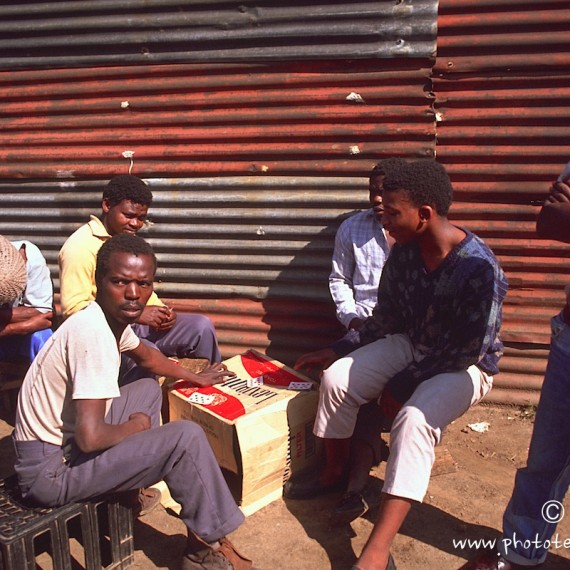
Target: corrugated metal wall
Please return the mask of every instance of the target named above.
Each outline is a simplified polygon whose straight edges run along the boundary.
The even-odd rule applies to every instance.
[[[334,233],[343,214],[366,206],[366,174],[382,156],[437,156],[451,173],[456,191],[452,217],[485,238],[502,260],[510,281],[503,334],[508,346],[491,400],[502,402],[536,402],[546,363],[549,317],[562,305],[562,286],[567,280],[568,246],[536,238],[534,226],[540,202],[562,165],[569,159],[570,13],[567,1],[443,0],[439,5],[438,56],[432,73],[436,1],[411,1],[342,3],[294,2],[277,7],[266,1],[239,12],[238,3],[129,0],[119,4],[105,1],[1,4],[0,17],[0,104],[0,232],[11,237],[29,236],[44,249],[57,281],[56,254],[66,236],[99,207],[101,187],[112,175],[129,170],[149,180],[156,197],[146,235],[160,254],[159,291],[181,310],[204,312],[214,319],[226,357],[252,345],[290,364],[298,353],[323,345],[338,334],[326,285]],[[122,154],[133,151],[133,163]]]
[[[52,268],[57,288],[57,253],[65,238],[93,212],[99,213],[102,187],[109,178],[132,167],[123,151],[133,151],[132,172],[148,180],[155,197],[146,234],[159,256],[158,292],[182,310],[195,310],[213,317],[225,357],[251,345],[287,362],[308,349],[322,346],[339,333],[327,287],[334,233],[342,216],[367,205],[367,175],[377,160],[393,154],[418,157],[434,155],[435,126],[429,80],[430,60],[377,60],[210,65],[191,64],[0,72],[0,233],[14,237],[26,235],[42,248]]]
[[[536,217],[550,185],[570,156],[570,6],[567,1],[517,2],[510,0],[441,0],[439,11],[438,52],[433,78],[437,119],[437,156],[450,172],[456,189],[452,218],[471,228],[488,242],[502,262],[510,281],[502,335],[508,346],[490,401],[536,403],[546,364],[550,317],[564,305],[563,287],[568,280],[570,246],[537,238],[535,230]]]
[[[58,286],[56,255],[65,238],[92,213],[99,211],[102,186],[114,175],[128,170],[148,180],[156,197],[146,235],[159,256],[159,293],[181,310],[208,313],[216,325],[224,357],[254,346],[288,363],[305,350],[322,346],[340,333],[326,286],[334,235],[342,215],[367,205],[367,174],[378,159],[389,155],[416,156],[434,155],[435,127],[429,78],[436,46],[437,0],[334,2],[323,0],[268,2],[141,0],[1,3],[0,9],[0,70],[0,124],[0,232],[12,237],[27,236],[43,248]]]
[[[277,61],[305,59],[431,57],[434,51],[437,8],[437,0],[360,0],[356,2],[321,0],[292,0],[277,3],[271,0],[239,1],[229,0],[92,0],[61,0],[54,2],[36,2],[0,3],[0,69],[51,67],[65,67],[183,62]]]

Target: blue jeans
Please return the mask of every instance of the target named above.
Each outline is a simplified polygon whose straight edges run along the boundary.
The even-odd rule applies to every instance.
[[[545,560],[550,540],[556,529],[557,515],[562,514],[558,504],[549,501],[562,502],[570,484],[570,326],[565,324],[560,313],[551,320],[552,332],[549,358],[536,416],[529,452],[527,467],[517,471],[513,493],[504,515],[503,524],[503,536],[499,546],[502,554],[511,562],[523,565],[538,564]]]
[[[45,329],[26,335],[20,335],[8,336],[0,339],[0,359],[5,360],[17,359],[19,357],[28,359],[31,363],[37,354],[53,333],[52,329]]]

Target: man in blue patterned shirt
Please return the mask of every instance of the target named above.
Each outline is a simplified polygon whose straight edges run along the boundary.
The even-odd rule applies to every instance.
[[[343,487],[349,469],[351,440],[360,406],[379,399],[381,415],[393,421],[390,434],[390,450],[377,522],[354,570],[381,570],[395,567],[390,554],[390,546],[413,503],[423,501],[435,455],[434,448],[439,443],[443,429],[486,395],[491,388],[502,352],[502,344],[498,336],[507,282],[496,258],[483,241],[469,231],[451,224],[447,217],[452,198],[452,186],[445,169],[434,160],[424,159],[409,163],[384,178],[382,223],[395,242],[381,277],[377,306],[359,331],[351,331],[331,347],[300,357],[295,367],[331,365],[323,373],[314,434],[324,439],[326,463],[318,478],[288,481],[284,493],[290,498],[306,499]]]

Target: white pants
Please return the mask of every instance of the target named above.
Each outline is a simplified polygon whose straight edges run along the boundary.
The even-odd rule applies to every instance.
[[[395,418],[390,434],[390,456],[387,463],[383,492],[421,502],[426,493],[435,456],[434,448],[440,441],[443,428],[466,412],[468,408],[481,400],[491,389],[493,379],[474,365],[465,370],[439,374],[421,383]],[[352,436],[360,406],[379,398],[388,381],[412,362],[422,359],[421,354],[416,353],[408,337],[402,334],[388,336],[358,349],[332,364],[323,374],[314,429],[314,434],[320,438],[346,439]]]

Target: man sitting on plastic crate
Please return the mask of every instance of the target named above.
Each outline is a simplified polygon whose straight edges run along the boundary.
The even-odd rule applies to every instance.
[[[96,299],[64,322],[36,357],[23,383],[18,402],[14,439],[17,458],[15,468],[22,494],[25,498],[47,506],[55,506],[116,492],[132,491],[165,480],[174,499],[182,505],[181,517],[188,529],[188,542],[181,561],[183,570],[249,570],[252,562],[237,552],[226,536],[240,525],[244,518],[231,495],[202,428],[190,421],[179,421],[160,426],[161,388],[152,376],[121,386],[118,382],[120,356],[124,351],[151,374],[180,377],[198,386],[207,386],[222,382],[230,374],[224,364],[212,364],[199,374],[191,373],[139,339],[130,326],[141,314],[153,290],[156,261],[153,251],[143,239],[133,235],[120,234],[106,241],[98,252],[95,274],[97,289]]]

